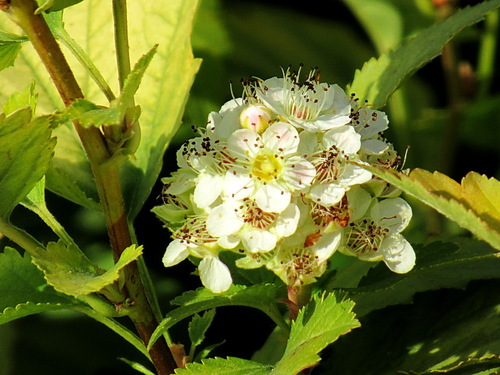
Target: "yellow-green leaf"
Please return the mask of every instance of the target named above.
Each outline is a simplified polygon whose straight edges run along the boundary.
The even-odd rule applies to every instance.
[[[408,175],[390,169],[370,166],[365,168],[375,175],[399,188],[442,214],[462,227],[470,231],[479,238],[487,242],[496,249],[500,251],[500,182],[493,177],[489,178],[474,172],[470,172],[462,180],[460,184],[444,174],[437,172],[432,173],[421,169],[415,169]]]

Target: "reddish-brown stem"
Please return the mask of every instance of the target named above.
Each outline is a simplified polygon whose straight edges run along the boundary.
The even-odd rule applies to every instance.
[[[132,244],[120,183],[118,165],[110,160],[111,156],[102,133],[99,129],[94,127],[85,128],[75,121],[75,128],[80,138],[93,172],[105,219],[108,233],[115,260],[119,258],[124,249]],[[43,17],[34,13],[38,4],[33,0],[12,0],[8,2],[0,0],[0,9],[8,13],[15,22],[22,28],[30,40],[45,66],[61,97],[64,104],[68,106],[77,99],[83,98],[83,94],[64,56]],[[149,304],[136,263],[134,262],[124,269],[125,277],[124,295],[132,305],[130,316],[143,342],[147,345],[152,334],[158,323]],[[150,355],[159,375],[173,374],[176,364],[171,352],[162,336],[149,351]]]

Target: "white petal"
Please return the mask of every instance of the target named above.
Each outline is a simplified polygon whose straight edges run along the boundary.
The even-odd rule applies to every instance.
[[[264,211],[269,212],[274,212],[278,213],[282,212],[286,209],[290,202],[291,197],[291,193],[282,189],[278,186],[269,182],[268,184],[263,184],[256,189],[255,194],[255,201],[258,207]]]
[[[256,269],[264,265],[264,261],[263,263],[260,257],[255,257],[255,258],[249,255],[242,258],[238,259],[235,263],[238,268],[247,269]]]
[[[165,191],[166,193],[175,195],[179,195],[185,192],[191,188],[195,185],[194,179],[198,176],[192,170],[180,169],[172,173],[172,177],[162,179],[162,182],[169,184],[167,189]]]
[[[247,197],[253,193],[254,189],[254,183],[252,179],[249,175],[235,174],[231,170],[226,173],[224,180],[223,194],[227,197],[233,199],[243,199]]]
[[[335,84],[329,88],[334,91],[334,100],[332,108],[336,113],[347,115],[349,114],[351,109],[350,100],[342,88],[339,85]]]
[[[277,239],[275,235],[267,231],[252,230],[248,230],[243,232],[240,236],[245,249],[251,252],[266,252],[274,249],[277,243]]]
[[[227,290],[231,286],[232,280],[230,272],[228,268],[225,264],[220,261],[218,257],[211,256],[207,256],[202,259],[198,267],[201,281],[204,286],[208,289],[215,293],[221,293]]]
[[[364,140],[375,136],[388,128],[388,120],[387,115],[383,112],[375,110],[370,109],[365,107],[366,108],[360,108],[359,113],[359,125],[360,123],[359,132]],[[373,121],[374,117],[377,120]]]
[[[227,236],[223,236],[218,239],[217,242],[218,245],[225,249],[233,249],[240,243],[240,239],[237,236],[231,235]]]
[[[365,153],[369,155],[380,155],[382,154],[388,149],[389,145],[385,142],[381,140],[375,139],[369,139],[367,140],[363,140],[361,143],[361,150]]]
[[[349,207],[349,211],[350,221],[353,222],[358,220],[362,218],[366,214],[368,209],[372,203],[373,199],[369,193],[360,186],[353,186],[347,193],[347,198]]]
[[[355,185],[364,183],[372,179],[372,174],[368,171],[363,168],[353,164],[346,164],[341,179],[340,183],[345,186]]]
[[[298,149],[298,151],[302,156],[307,155],[307,156],[311,155],[315,152],[318,147],[319,144],[318,139],[318,133],[314,133],[307,131],[303,131],[299,134],[300,142]]]
[[[245,106],[243,104],[243,99],[239,98],[237,99],[233,99],[225,103],[221,108],[219,112],[213,112],[209,114],[209,121],[207,125],[207,130],[208,134],[213,134],[214,138],[219,139],[226,139],[235,131],[240,128],[239,117],[242,110]]]
[[[301,190],[305,187],[309,186],[314,178],[316,174],[316,170],[314,166],[308,161],[298,156],[293,156],[288,159],[286,163],[286,168],[283,177],[286,183],[291,189],[296,190]]]
[[[345,194],[346,190],[345,188],[333,183],[329,184],[318,184],[311,187],[309,194],[311,200],[325,206],[331,206],[339,202]]]
[[[335,128],[344,126],[344,125],[348,124],[351,120],[350,116],[346,114],[328,114],[326,115],[321,115],[316,121],[306,122],[301,123],[299,126],[304,129],[311,132],[317,132],[324,131]]]
[[[300,141],[297,130],[292,126],[286,123],[281,122],[272,125],[266,130],[262,136],[263,142],[268,149],[275,151],[280,151],[286,154],[292,153],[296,152]]]
[[[164,266],[167,267],[173,266],[179,263],[183,260],[187,258],[189,254],[189,249],[183,242],[182,244],[180,240],[176,239],[172,241],[168,245],[162,260]]]
[[[356,132],[352,126],[341,126],[328,130],[325,134],[323,140],[324,145],[327,149],[334,145],[338,148],[344,151],[348,155],[357,153],[361,146],[361,136]]]
[[[230,136],[227,141],[229,150],[235,156],[240,157],[245,155],[252,156],[256,155],[260,151],[260,147],[262,144],[261,136],[256,132],[252,130],[246,129],[239,129]]]
[[[416,259],[415,253],[410,243],[401,235],[396,234],[386,237],[382,242],[380,251],[383,255],[384,261],[391,271],[398,273],[407,273],[414,267]]]
[[[384,228],[389,229],[390,233],[399,233],[407,226],[412,216],[412,211],[410,206],[404,199],[398,197],[394,198],[390,198],[382,200],[373,206],[369,215]]]
[[[328,233],[323,234],[313,247],[315,254],[318,258],[318,261],[321,262],[326,261],[337,249],[341,239],[341,233],[339,230],[334,232]]]
[[[280,237],[287,237],[291,235],[296,231],[298,223],[300,216],[300,211],[297,205],[292,203],[277,217],[275,224],[274,229]]]
[[[224,176],[217,175],[206,173],[201,174],[198,180],[194,191],[193,200],[199,208],[203,208],[207,207],[213,203],[217,199],[221,193],[224,185]]]
[[[206,227],[209,234],[215,237],[227,236],[236,233],[241,228],[244,223],[242,219],[238,216],[236,212],[238,205],[238,201],[233,200],[224,203],[212,209],[207,219]]]

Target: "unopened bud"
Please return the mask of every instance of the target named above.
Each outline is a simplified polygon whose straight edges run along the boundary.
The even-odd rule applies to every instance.
[[[262,105],[250,105],[243,110],[240,115],[240,122],[242,127],[248,129],[254,130],[260,134],[266,130],[269,126],[272,121],[272,114],[270,110],[266,107]]]

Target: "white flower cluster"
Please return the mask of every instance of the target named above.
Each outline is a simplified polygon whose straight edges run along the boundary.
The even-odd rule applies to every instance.
[[[300,73],[287,70],[283,77],[264,80],[254,78],[243,80],[244,96],[225,103],[219,111],[211,113],[206,128],[200,131],[201,136],[186,141],[177,154],[178,170],[164,180],[163,204],[152,209],[173,233],[163,259],[164,266],[173,266],[189,256],[201,258],[198,268],[203,285],[214,292],[224,292],[233,283],[229,269],[219,258],[220,251],[232,251],[242,256],[235,262],[238,267],[250,269],[265,266],[291,287],[314,282],[326,269],[327,260],[337,251],[368,261],[384,261],[391,270],[398,273],[407,273],[416,262],[413,249],[400,233],[407,225],[412,215],[411,207],[399,196],[398,191],[372,175],[360,165],[367,163],[399,168],[400,160],[392,146],[381,136],[389,123],[385,113],[358,104],[356,99],[348,97],[339,86],[319,82],[316,70],[312,70],[304,81],[300,81]]]

